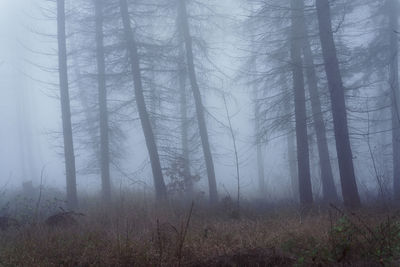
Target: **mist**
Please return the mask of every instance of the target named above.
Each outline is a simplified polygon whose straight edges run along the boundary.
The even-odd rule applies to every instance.
[[[127,253],[133,258],[124,260],[119,251],[117,263],[104,256],[95,264],[74,250],[70,255],[74,260],[65,264],[51,260],[40,245],[35,255],[24,255],[37,260],[38,266],[182,266],[220,266],[222,256],[227,258],[227,266],[273,266],[354,264],[362,259],[369,267],[379,261],[394,265],[400,258],[400,254],[390,245],[378,257],[366,243],[399,245],[399,240],[385,240],[393,234],[371,232],[383,225],[382,217],[388,218],[386,229],[397,229],[400,188],[399,49],[399,0],[374,1],[328,0],[58,0],[0,0],[0,244],[12,239],[10,248],[17,249],[24,240],[18,233],[32,231],[39,235],[51,228],[49,235],[57,239],[68,233],[85,236],[94,224],[96,239],[108,231],[106,243],[113,245],[122,228],[140,234],[148,247],[138,245],[139,240],[127,233]],[[299,239],[312,237],[319,246],[329,247],[328,251],[318,251],[314,257],[309,256],[314,247],[299,249],[285,247],[291,240],[274,241],[273,235],[287,234],[298,228]],[[12,266],[33,266],[20,256],[0,254],[0,262]],[[248,235],[250,245],[236,243],[237,247],[218,238],[222,232],[233,239]],[[353,238],[345,247],[337,239],[366,232],[375,241]],[[272,259],[270,247],[278,249],[281,261],[262,264],[256,259]],[[205,248],[210,246],[209,234],[223,244],[223,249],[212,252]],[[163,231],[163,223],[172,225],[178,237]],[[248,261],[235,261],[240,253],[249,254]],[[306,229],[321,225],[314,235]],[[95,247],[106,255],[112,248],[102,248]],[[237,228],[241,222],[245,226],[242,235]],[[86,244],[78,238],[70,244]],[[289,225],[282,232],[279,222]],[[258,240],[257,231],[266,234]],[[200,244],[193,240],[202,235]],[[205,251],[194,251],[196,245]]]

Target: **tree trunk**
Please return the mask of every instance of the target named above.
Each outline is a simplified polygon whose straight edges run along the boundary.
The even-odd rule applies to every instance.
[[[98,82],[99,111],[100,133],[100,155],[102,190],[103,199],[105,203],[109,203],[111,199],[110,165],[109,142],[108,110],[107,105],[107,94],[105,72],[104,38],[103,31],[103,0],[95,0],[95,9],[96,31],[96,48],[97,70],[98,74],[97,78]]]
[[[303,37],[303,51],[306,74],[309,91],[314,122],[314,126],[316,134],[318,151],[320,164],[321,177],[323,192],[323,198],[325,202],[337,202],[338,198],[335,186],[331,164],[330,159],[328,144],[326,136],[326,129],[323,117],[319,92],[318,87],[318,79],[316,74],[312,52],[304,16],[304,1],[300,1],[301,9],[301,16],[300,20],[301,34]]]
[[[297,161],[295,139],[296,139],[294,127],[293,122],[289,121],[288,133],[286,137],[287,145],[287,158],[288,168],[289,172],[293,198],[297,201],[299,200],[299,186],[298,182]],[[286,111],[290,114],[293,108],[292,104],[292,98],[290,94],[289,101],[284,101],[284,107]],[[283,90],[287,90],[289,87],[287,83],[286,78],[282,71],[280,75],[280,79],[281,85]]]
[[[157,200],[165,200],[167,196],[166,188],[162,172],[161,165],[156,143],[151,124],[144,97],[138,50],[137,46],[131,26],[130,18],[128,8],[127,0],[120,0],[120,10],[122,18],[124,31],[129,57],[134,84],[136,102],[143,131],[150,159],[153,175]]]
[[[254,104],[254,113],[255,119],[254,117],[255,123],[254,128],[256,140],[256,152],[257,162],[258,182],[259,192],[261,197],[264,198],[265,196],[265,180],[264,159],[264,152],[263,154],[264,145],[261,141],[261,135],[260,130],[261,124],[260,126],[261,121],[260,114],[260,106],[257,99],[258,99],[258,95],[256,86],[254,86],[253,93],[255,103]]]
[[[66,38],[65,21],[65,0],[57,0],[57,26],[58,48],[59,82],[60,80],[60,96],[63,128],[64,150],[66,175],[67,195],[67,204],[69,209],[76,209],[78,206],[76,182],[76,172],[73,139],[71,117],[69,93],[67,58]]]
[[[180,102],[181,124],[181,135],[182,157],[184,170],[185,187],[187,192],[188,198],[193,198],[193,182],[191,178],[190,170],[189,155],[188,130],[188,126],[189,122],[188,120],[187,103],[187,96],[186,83],[187,73],[185,63],[184,47],[180,46],[178,66],[178,78],[180,97]]]
[[[296,154],[295,141],[296,138],[294,133],[292,129],[290,129],[290,133],[287,136],[287,147],[288,163],[289,171],[291,182],[293,198],[297,201],[299,200],[299,183],[298,179],[297,162]]]
[[[150,88],[149,97],[150,97],[149,102],[149,108],[148,108],[150,115],[150,120],[153,133],[155,137],[156,143],[157,145],[157,138],[158,140],[157,133],[158,135],[157,124],[158,126],[157,117],[157,107],[160,106],[157,102],[158,99],[157,94],[157,90],[155,82],[155,67],[153,59],[151,59],[149,63],[150,73],[150,78],[149,76],[150,81],[149,90]]]
[[[259,190],[260,196],[265,197],[265,180],[264,159],[264,155],[263,151],[264,147],[260,140],[260,132],[259,134],[260,127],[259,108],[258,106],[254,109],[256,109],[255,114],[255,120],[256,127],[255,125],[256,137],[256,143],[257,161],[258,181]]]
[[[303,205],[308,205],[312,204],[313,200],[310,173],[309,153],[307,129],[305,93],[303,71],[302,65],[301,50],[302,45],[301,40],[301,28],[299,28],[301,16],[301,11],[298,0],[291,0],[292,23],[291,42],[291,53],[293,77],[293,82],[295,98],[295,107],[296,129],[297,151],[298,172],[299,184],[299,191],[300,203]]]
[[[329,2],[328,0],[317,0],[316,3],[319,27],[319,32],[325,67],[331,99],[332,111],[337,152],[344,204],[349,207],[357,207],[361,205],[355,176],[351,146],[349,138],[348,124],[347,117],[344,88],[338,62],[336,49],[334,41],[331,22],[331,18]]]
[[[201,95],[197,80],[195,68],[193,55],[193,51],[192,38],[190,34],[189,24],[185,0],[179,0],[179,15],[182,33],[184,39],[186,51],[186,55],[189,79],[191,84],[196,110],[198,124],[206,166],[208,178],[209,188],[209,195],[211,203],[216,203],[218,199],[216,180],[213,160],[210,148],[208,133],[204,113],[204,107],[202,103]]]
[[[261,137],[266,133],[261,133],[261,124],[260,111],[259,94],[258,89],[256,84],[253,85],[254,109],[254,128],[256,151],[257,166],[258,184],[258,190],[261,198],[265,198],[265,178],[264,159],[264,155],[263,150],[265,146],[262,142]],[[255,58],[253,64],[249,67],[252,74],[256,74],[258,65],[257,58]],[[251,47],[253,54],[258,52],[254,50],[255,48],[255,38],[254,33],[251,36]],[[250,9],[253,14],[257,13],[256,12],[253,3],[250,2]],[[255,78],[253,75],[249,79]]]
[[[399,30],[398,21],[398,8],[399,8],[397,0],[388,0],[389,20],[390,42],[390,53],[389,58],[390,62],[389,69],[390,67],[389,81],[390,91],[392,95],[392,138],[393,160],[393,191],[395,200],[400,200],[400,124],[399,107],[400,101],[399,92],[398,61],[398,28]]]

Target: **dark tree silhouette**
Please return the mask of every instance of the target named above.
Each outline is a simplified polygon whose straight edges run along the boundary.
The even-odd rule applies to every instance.
[[[195,103],[198,125],[200,133],[201,140],[207,172],[209,188],[209,192],[210,202],[213,203],[217,202],[218,198],[216,179],[215,175],[214,164],[210,147],[209,138],[204,113],[204,107],[202,103],[202,98],[199,86],[197,80],[196,72],[195,68],[191,34],[190,33],[189,21],[187,11],[185,0],[178,0],[178,12],[179,22],[181,26],[180,30],[181,30],[185,45],[188,74],[194,99]]]
[[[128,51],[129,61],[133,77],[135,97],[140,119],[146,142],[147,149],[150,157],[150,161],[152,169],[157,200],[162,200],[166,198],[167,194],[157,147],[149,116],[147,110],[143,92],[142,77],[140,67],[140,60],[136,40],[135,42],[134,32],[131,25],[131,21],[129,13],[127,0],[119,0],[123,25],[126,44],[126,48]]]
[[[65,165],[66,173],[67,195],[67,204],[69,209],[76,209],[78,206],[76,179],[76,173],[75,160],[72,129],[71,122],[71,117],[69,93],[67,55],[65,21],[65,0],[57,0],[57,27],[58,49],[58,61],[59,71],[60,91],[60,95],[62,118],[63,132]]]
[[[302,44],[301,20],[302,16],[301,2],[297,0],[291,0],[291,16],[292,20],[291,45],[291,52],[293,79],[293,84],[295,99],[295,109],[296,129],[297,151],[298,172],[299,186],[299,193],[300,203],[303,205],[310,205],[313,201],[310,173],[309,151],[308,142],[305,93],[303,70],[301,54]]]
[[[103,22],[103,0],[95,0],[95,9],[96,31],[96,50],[97,72],[99,107],[100,136],[100,163],[103,199],[105,203],[109,203],[111,198],[110,166],[109,137],[108,130],[109,132],[108,119],[107,96],[105,65],[104,45]]]
[[[349,207],[357,207],[361,205],[354,171],[352,151],[349,136],[345,96],[344,88],[340,71],[336,48],[333,36],[331,17],[330,5],[328,0],[318,0],[316,3],[320,38],[323,55],[325,70],[327,77],[331,100],[334,129],[338,159],[344,204]]]

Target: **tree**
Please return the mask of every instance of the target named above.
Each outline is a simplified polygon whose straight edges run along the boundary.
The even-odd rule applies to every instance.
[[[302,42],[301,44],[302,38],[301,25],[302,11],[300,1],[296,0],[291,0],[291,17],[292,21],[291,44],[291,52],[293,79],[293,84],[295,99],[296,136],[297,146],[298,177],[299,181],[299,193],[300,203],[303,205],[310,205],[313,201],[310,172],[309,152],[308,141],[307,126],[305,93],[303,71],[301,54]]]
[[[157,200],[161,200],[166,199],[167,195],[166,188],[161,167],[161,165],[157,147],[148,112],[147,111],[143,90],[142,79],[140,65],[140,60],[137,45],[131,23],[129,13],[127,0],[120,0],[119,2],[121,15],[123,24],[123,28],[126,45],[126,49],[128,50],[129,62],[133,77],[135,98],[144,135],[152,169]]]
[[[316,2],[319,32],[324,62],[325,70],[327,77],[331,100],[334,129],[339,167],[344,204],[349,207],[357,207],[361,204],[358,192],[353,163],[352,153],[349,135],[345,98],[345,94],[337,56],[336,48],[333,36],[330,6],[328,0],[317,0]]]
[[[187,74],[185,62],[184,48],[181,44],[179,47],[178,72],[178,78],[180,97],[181,129],[181,136],[182,156],[184,171],[185,184],[187,189],[187,193],[191,199],[193,196],[193,181],[191,180],[190,167],[188,135],[188,129],[189,125],[188,116],[187,91],[186,84]]]
[[[105,66],[104,44],[103,25],[103,0],[95,0],[95,10],[96,32],[96,50],[97,70],[98,74],[97,78],[98,84],[99,117],[100,127],[100,166],[101,170],[102,192],[103,199],[105,203],[109,203],[111,198],[110,166],[109,137],[108,130],[109,132],[108,119],[107,96]]]
[[[260,112],[259,93],[258,88],[254,82],[252,85],[253,92],[252,92],[254,100],[254,124],[255,138],[256,152],[257,164],[258,184],[260,196],[264,198],[265,190],[265,179],[264,158],[264,151],[265,146],[262,141],[262,134],[260,133],[262,121],[260,117],[261,116]],[[248,75],[252,78],[256,77],[258,61],[257,63],[257,57],[255,57],[249,67],[250,67],[251,73]],[[252,53],[256,53],[255,48],[255,39],[254,34],[251,34],[250,49],[253,49]],[[250,3],[251,16],[255,13],[254,7],[252,3]],[[254,30],[250,31],[254,33]],[[245,28],[248,30],[248,27]]]
[[[302,36],[303,48],[302,47],[306,75],[309,92],[314,123],[313,123],[316,135],[319,158],[319,162],[323,192],[323,199],[327,202],[336,202],[338,199],[337,192],[335,186],[330,159],[328,144],[326,136],[326,129],[323,117],[319,92],[318,87],[318,78],[316,73],[312,51],[304,15],[304,1],[300,0],[298,5],[300,18],[298,22],[299,24],[300,35]]]
[[[256,97],[254,111],[255,123],[256,145],[257,166],[258,180],[259,191],[262,196],[264,197],[265,191],[265,180],[264,159],[264,155],[263,151],[264,149],[264,145],[261,140],[260,135],[260,107],[257,100],[257,91],[255,88],[254,93],[255,99]]]
[[[204,114],[204,107],[202,103],[202,98],[199,86],[197,80],[196,71],[194,61],[192,38],[190,32],[189,22],[185,0],[178,0],[178,12],[180,28],[184,40],[186,53],[186,61],[190,83],[195,103],[196,112],[198,124],[204,156],[207,172],[209,188],[209,194],[210,202],[214,203],[218,201],[218,197],[215,173],[213,160],[209,142],[209,138]]]
[[[399,28],[398,24],[399,10],[398,0],[388,0],[388,4],[390,40],[389,69],[389,82],[390,90],[392,97],[391,112],[392,110],[392,138],[393,160],[393,187],[394,197],[396,200],[400,200],[400,118],[399,114],[400,94],[399,81],[398,70],[399,72],[398,63],[398,51],[399,53],[398,44],[398,32]]]
[[[67,196],[67,204],[69,209],[76,209],[78,206],[76,182],[76,175],[75,160],[72,129],[71,122],[71,117],[69,93],[68,77],[67,56],[65,20],[65,0],[57,0],[57,27],[58,49],[58,61],[59,71],[60,91],[60,95],[62,119],[63,131],[65,164],[66,174]]]

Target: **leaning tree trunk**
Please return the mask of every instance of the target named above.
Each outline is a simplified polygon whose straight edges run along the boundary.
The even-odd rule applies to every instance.
[[[69,93],[67,58],[66,38],[65,21],[65,0],[57,0],[57,26],[58,48],[59,82],[60,80],[60,95],[62,119],[63,129],[64,151],[66,175],[67,195],[67,204],[69,209],[76,209],[78,205],[76,182],[76,172],[73,139],[71,117]]]
[[[299,193],[300,203],[303,205],[308,205],[312,204],[313,200],[310,173],[309,153],[306,114],[306,104],[304,82],[302,63],[301,52],[302,43],[301,42],[301,29],[299,28],[301,16],[301,11],[298,0],[291,0],[292,31],[291,34],[291,53],[293,77],[293,81],[295,100],[295,109],[296,131],[297,153],[299,188]]]
[[[120,0],[120,10],[122,18],[124,31],[129,57],[134,84],[136,102],[143,131],[149,155],[153,174],[156,196],[158,200],[164,200],[167,196],[166,188],[162,172],[161,165],[156,143],[151,124],[144,97],[138,50],[131,24],[128,8],[127,0]]]
[[[392,112],[392,138],[393,160],[393,190],[395,200],[400,200],[400,115],[399,110],[400,100],[398,68],[398,28],[399,30],[398,22],[398,18],[399,14],[398,9],[399,8],[397,0],[388,0],[390,41],[390,52],[389,57],[390,65],[389,84],[392,97],[392,104],[391,108]]]
[[[351,146],[349,136],[347,114],[346,109],[344,88],[340,71],[335,44],[333,36],[329,0],[316,0],[319,28],[319,32],[325,67],[331,99],[332,111],[337,152],[344,204],[349,207],[357,207],[361,205],[355,176]]]
[[[300,20],[301,34],[303,37],[303,51],[306,74],[309,91],[314,122],[314,126],[316,134],[318,151],[320,164],[321,177],[323,192],[323,199],[327,202],[337,202],[338,197],[334,181],[329,152],[328,144],[326,136],[326,129],[323,117],[319,92],[318,87],[318,79],[316,73],[310,41],[308,37],[308,32],[305,21],[304,12],[304,2],[303,0],[299,3],[301,10],[301,16]]]
[[[182,35],[184,39],[188,72],[190,82],[195,103],[198,124],[206,166],[208,178],[209,188],[209,192],[210,202],[213,203],[217,202],[218,197],[215,173],[213,160],[212,155],[210,148],[208,133],[204,113],[204,107],[202,103],[201,95],[197,80],[194,62],[193,53],[192,36],[191,38],[187,12],[185,0],[179,0],[179,21],[181,24]]]
[[[96,48],[97,70],[98,74],[97,79],[98,83],[99,111],[100,133],[100,158],[101,170],[102,192],[103,199],[105,203],[109,203],[111,199],[110,165],[109,140],[108,108],[107,107],[107,94],[105,72],[105,60],[104,45],[103,22],[103,0],[95,0],[95,10],[96,32]]]

